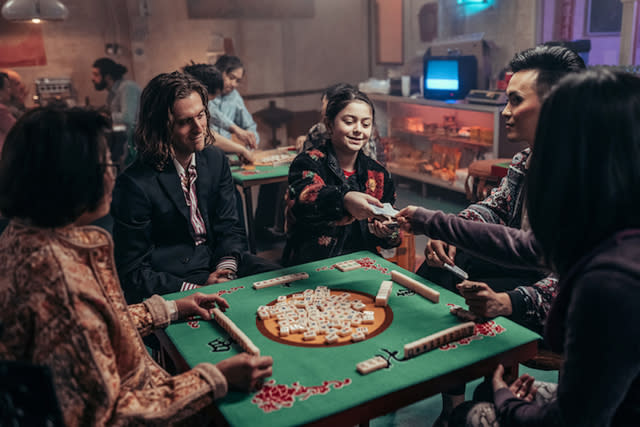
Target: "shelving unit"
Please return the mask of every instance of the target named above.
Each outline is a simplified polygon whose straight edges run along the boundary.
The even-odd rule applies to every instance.
[[[425,194],[428,185],[434,185],[455,191],[464,193],[464,184],[467,174],[466,169],[473,160],[495,158],[509,158],[525,147],[525,143],[512,143],[507,141],[503,118],[501,114],[503,107],[499,106],[445,102],[375,94],[369,94],[376,107],[376,124],[382,137],[391,144],[387,161],[387,168],[393,175],[422,183]]]

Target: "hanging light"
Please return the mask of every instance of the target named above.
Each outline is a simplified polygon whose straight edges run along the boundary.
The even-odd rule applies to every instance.
[[[10,21],[30,21],[38,24],[42,20],[63,20],[67,18],[68,14],[67,8],[59,0],[8,0],[2,8],[1,12],[3,17]]]

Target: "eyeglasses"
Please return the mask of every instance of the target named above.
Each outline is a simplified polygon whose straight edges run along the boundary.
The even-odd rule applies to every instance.
[[[117,176],[119,174],[120,170],[120,165],[116,163],[100,163],[100,166],[104,167],[106,171],[107,166],[108,167],[113,168],[112,170],[114,174],[114,176]]]

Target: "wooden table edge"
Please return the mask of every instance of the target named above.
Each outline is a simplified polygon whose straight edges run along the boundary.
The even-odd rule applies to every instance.
[[[370,420],[397,410],[456,386],[488,375],[492,375],[495,368],[500,363],[504,365],[506,370],[512,369],[517,373],[519,363],[533,358],[537,353],[537,340],[533,340],[519,346],[438,377],[368,401],[360,405],[309,423],[304,425],[317,427],[321,426],[350,425],[366,425]],[[191,368],[166,334],[164,330],[154,331],[164,350],[173,361],[179,372],[183,372]],[[216,425],[229,425],[223,415],[216,407],[215,414]]]

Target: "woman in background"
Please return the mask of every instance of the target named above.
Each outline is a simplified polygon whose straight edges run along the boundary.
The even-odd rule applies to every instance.
[[[290,167],[287,208],[288,238],[283,257],[284,265],[293,265],[362,250],[377,252],[376,247],[388,248],[398,246],[401,242],[400,233],[375,218],[370,224],[366,219],[376,216],[372,207],[395,202],[395,188],[389,174],[383,166],[363,153],[363,148],[369,141],[374,121],[374,107],[367,96],[353,87],[348,86],[334,94],[328,101],[325,120],[328,136],[320,145],[298,155]]]
[[[537,392],[531,377],[525,375],[509,386],[503,379],[503,366],[498,366],[493,377],[494,405],[476,404],[466,413],[454,412],[450,425],[495,426],[625,426],[638,425],[640,414],[640,312],[640,216],[637,211],[640,193],[640,78],[626,73],[596,70],[565,77],[551,92],[542,106],[527,184],[527,205],[532,232],[462,220],[454,216],[414,207],[405,208],[397,216],[403,227],[440,239],[485,258],[490,258],[505,265],[545,265],[559,275],[559,290],[546,321],[545,338],[553,351],[563,354],[564,360],[554,398],[548,403],[533,402]],[[464,281],[459,287],[464,296]]]
[[[26,112],[8,135],[0,162],[0,212],[11,220],[0,240],[0,358],[47,366],[52,374],[55,392],[67,425],[161,425],[204,421],[215,399],[226,396],[228,388],[250,391],[259,387],[263,378],[271,374],[272,358],[240,354],[214,364],[203,363],[180,375],[171,376],[153,361],[144,346],[141,336],[193,315],[210,320],[209,310],[217,305],[223,309],[229,306],[220,296],[196,293],[172,302],[155,295],[140,304],[126,305],[115,268],[111,236],[102,229],[86,225],[108,213],[116,174],[110,159],[105,135],[106,119],[95,112],[80,110],[60,111],[41,108]]]

